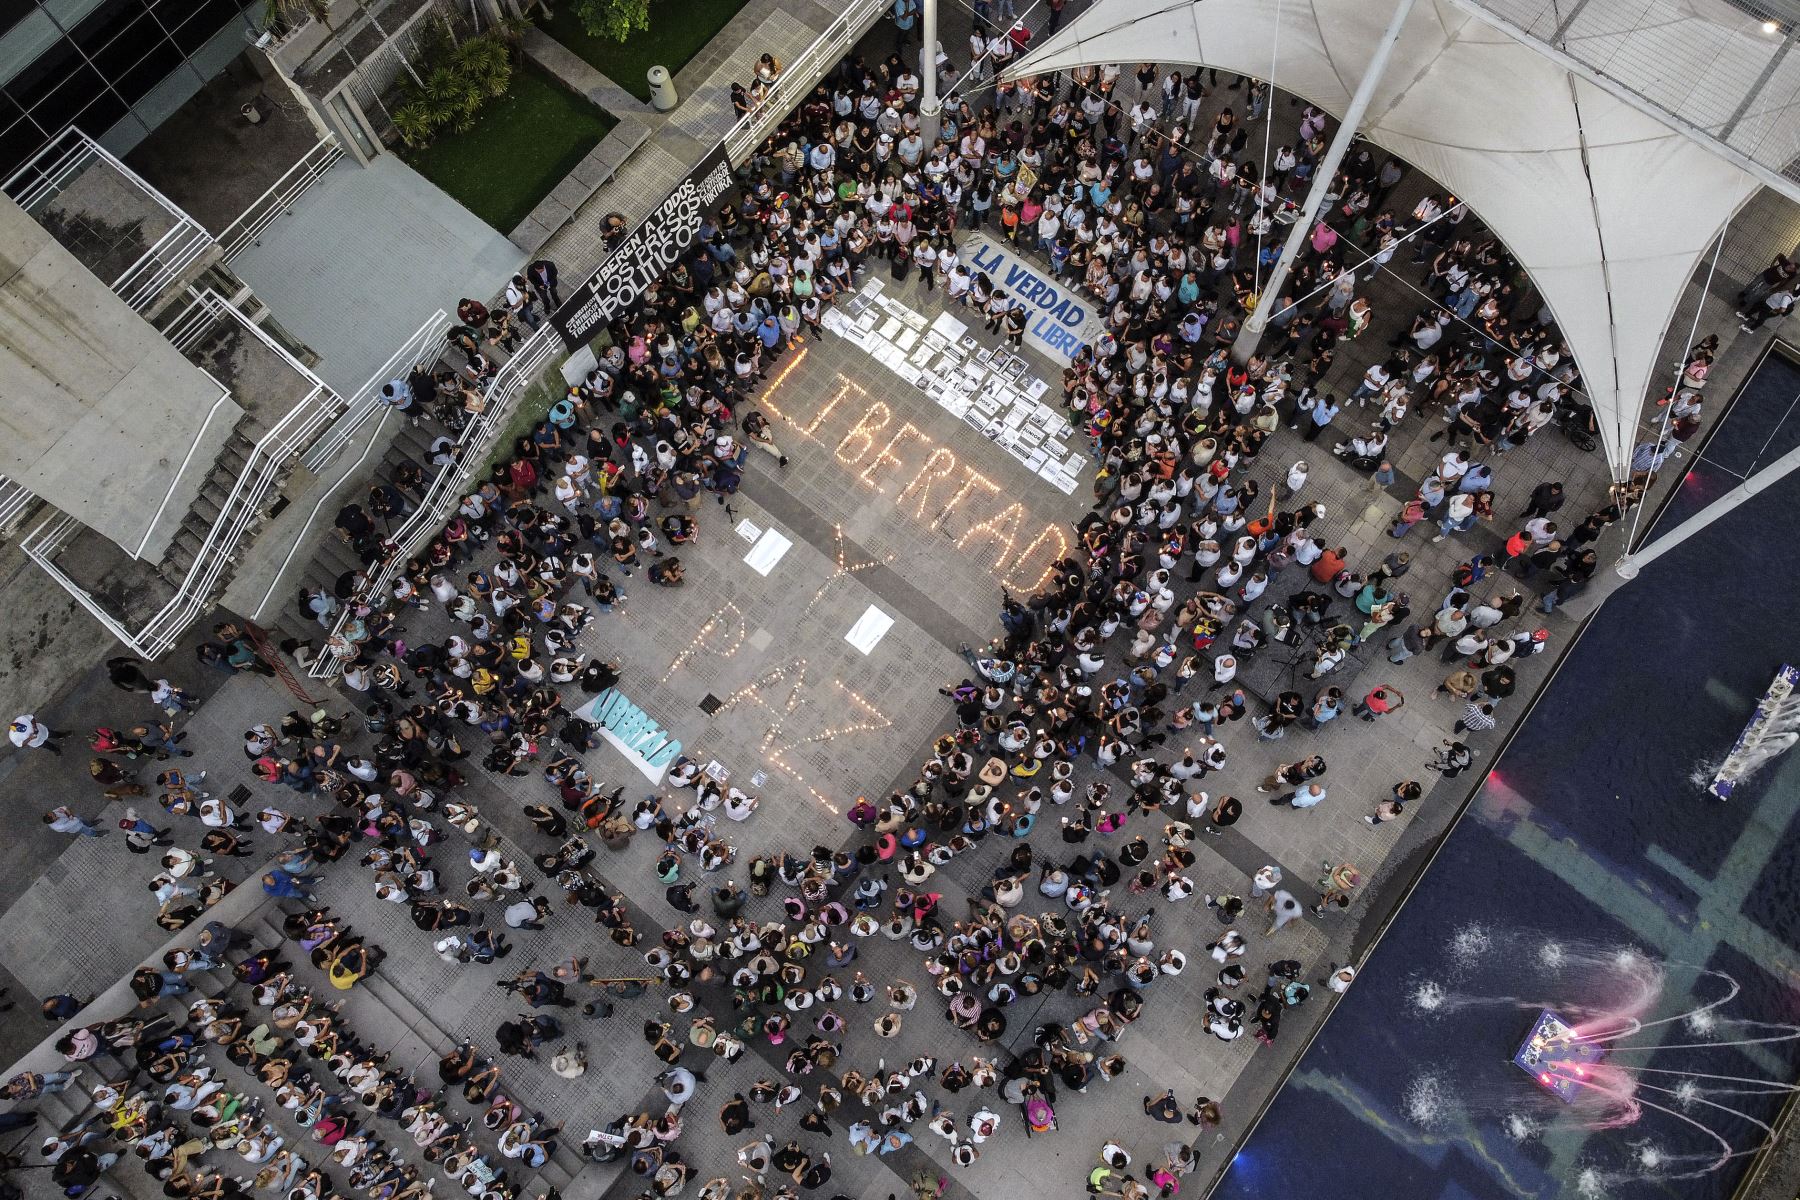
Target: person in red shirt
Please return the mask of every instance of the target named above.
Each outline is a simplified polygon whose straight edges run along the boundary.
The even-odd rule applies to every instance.
[[[1371,722],[1401,707],[1404,702],[1403,696],[1391,686],[1383,685],[1370,690],[1352,710],[1364,721]]]
[[[1312,564],[1310,569],[1314,579],[1321,583],[1329,583],[1347,568],[1345,548],[1340,547],[1335,549],[1328,549]]]

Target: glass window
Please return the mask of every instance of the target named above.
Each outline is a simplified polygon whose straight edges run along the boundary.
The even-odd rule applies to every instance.
[[[6,90],[22,107],[29,111],[45,96],[55,89],[68,71],[81,63],[80,53],[66,37],[58,37],[27,63],[22,64],[15,75],[6,83]]]
[[[98,140],[122,117],[129,111],[130,105],[110,88],[103,88],[92,96],[91,101],[73,117],[73,121],[79,128]]]
[[[0,35],[4,33],[28,17],[39,11],[34,0],[0,0]]]
[[[105,84],[97,72],[84,62],[74,60],[67,63],[65,69],[30,101],[31,115],[43,129],[60,130],[67,125],[105,89]],[[84,128],[83,132],[95,136],[104,131]],[[26,103],[25,97],[15,92],[14,98]]]
[[[162,6],[156,10],[158,19],[169,29],[185,53],[192,54],[230,23],[241,20],[239,15],[241,6],[236,0],[187,0],[179,4]]]
[[[0,180],[8,178],[21,166],[33,157],[50,138],[28,117],[21,117],[0,128]],[[5,106],[9,112],[17,112],[16,107],[8,102]]]
[[[63,29],[72,31],[98,8],[109,5],[107,0],[40,0],[42,5]],[[133,0],[134,5],[139,0]]]
[[[165,37],[159,34],[154,39],[150,39],[146,48],[148,52],[130,67],[109,77],[114,88],[129,102],[134,104],[183,63],[184,58],[179,49]]]
[[[74,41],[107,79],[114,79],[167,40],[160,27],[150,15],[134,5],[116,15],[118,19],[104,23],[89,23],[74,35]]]
[[[8,82],[25,70],[46,51],[62,38],[62,33],[48,15],[39,10],[33,10],[0,37],[0,84]]]

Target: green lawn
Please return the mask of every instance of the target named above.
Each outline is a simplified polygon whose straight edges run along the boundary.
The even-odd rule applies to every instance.
[[[576,14],[574,0],[557,0],[554,16],[541,24],[552,37],[622,87],[647,103],[651,95],[645,74],[652,65],[663,65],[674,75],[699,52],[728,21],[745,6],[748,0],[654,0],[650,7],[649,28],[621,42],[586,34]]]
[[[406,158],[415,169],[500,232],[508,235],[614,126],[612,117],[571,93],[530,63],[522,63],[515,73],[511,91],[485,108],[472,129],[464,134],[446,132],[421,151],[406,151]]]

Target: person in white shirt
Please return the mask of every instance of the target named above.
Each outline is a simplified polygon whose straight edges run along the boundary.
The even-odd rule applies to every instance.
[[[68,736],[67,731],[56,731],[30,713],[21,713],[9,725],[9,739],[15,747],[23,749],[43,749],[60,756],[62,752],[59,741]]]

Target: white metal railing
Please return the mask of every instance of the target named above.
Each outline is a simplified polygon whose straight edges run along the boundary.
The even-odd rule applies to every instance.
[[[91,161],[90,144],[71,126],[41,150],[38,155],[17,170],[0,188],[34,218],[42,205],[61,191],[68,181]]]
[[[386,408],[379,399],[380,388],[389,380],[407,375],[416,364],[437,361],[445,333],[451,323],[445,310],[439,309],[419,327],[349,400],[344,413],[333,426],[305,455],[303,461],[308,470],[319,473],[353,440],[359,430],[373,414]]]
[[[170,216],[174,224],[110,285],[113,291],[140,313],[149,307],[214,244],[214,239],[199,222],[75,126],[70,125],[6,180],[1,189],[34,218],[88,169],[98,164],[114,171]]]
[[[197,368],[220,388],[220,395],[214,401],[200,427],[196,432],[182,462],[171,479],[169,486],[146,528],[138,546],[129,552],[134,560],[141,560],[145,549],[162,518],[181,480],[188,470],[207,430],[215,418],[221,406],[231,399],[230,390],[202,368]]]
[[[375,428],[371,431],[360,455],[346,467],[335,481],[323,489],[305,521],[296,532],[292,543],[282,562],[273,574],[269,585],[251,616],[252,621],[259,620],[286,575],[304,540],[324,506],[333,499],[348,480],[359,471],[376,447],[381,444],[381,433],[396,410],[388,407],[383,410]]]
[[[54,562],[55,556],[81,527],[77,519],[54,511],[20,542],[21,549],[43,569],[116,638],[143,657],[151,657],[119,620],[106,610],[78,583],[61,570]]]
[[[891,7],[891,0],[851,0],[831,26],[784,68],[761,102],[728,130],[723,138],[728,157],[734,166],[741,165],[780,120],[806,97],[839,56],[860,39],[879,16]]]
[[[215,244],[211,235],[196,223],[188,220],[170,229],[129,268],[111,283],[111,289],[133,309],[142,312],[153,306],[171,285]]]
[[[255,242],[266,229],[271,225],[343,157],[344,151],[334,135],[327,134],[221,232],[218,238],[224,261],[229,262]]]
[[[561,339],[551,324],[545,323],[517,349],[488,385],[484,411],[469,422],[460,435],[451,461],[438,470],[418,506],[386,540],[386,555],[374,568],[363,589],[347,604],[330,631],[333,636],[340,634],[359,607],[374,607],[386,600],[392,581],[405,565],[442,527],[461,502],[466,486],[475,470],[506,427],[519,398],[541,370],[561,348]],[[313,678],[330,678],[340,673],[342,662],[334,653],[320,654],[307,671]]]
[[[33,493],[23,486],[3,476],[0,476],[0,535],[5,535],[37,498]]]
[[[191,351],[198,343],[215,326],[216,320],[203,294],[197,289],[190,288],[190,305],[167,320],[161,331],[166,340],[184,355]]]
[[[298,457],[343,410],[343,398],[299,363],[238,309],[210,290],[197,296],[215,319],[234,319],[313,383],[311,390],[258,439],[172,598],[137,631],[131,631],[104,610],[84,588],[57,567],[52,559],[72,532],[73,518],[52,518],[40,524],[20,546],[125,645],[143,658],[155,659],[172,647],[193,619],[203,610],[260,515],[267,497],[284,481]]]

